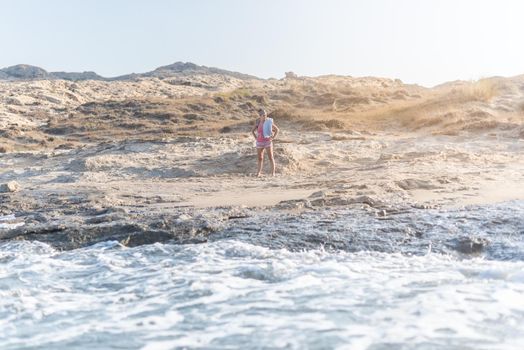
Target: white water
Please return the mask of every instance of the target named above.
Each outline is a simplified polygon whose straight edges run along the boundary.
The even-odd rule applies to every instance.
[[[15,221],[15,215],[11,214],[12,215],[0,216],[0,229],[9,229],[18,227],[24,225],[24,223],[22,222],[12,222]]]
[[[447,255],[434,254],[412,257],[396,253],[307,251],[294,253],[284,249],[270,249],[230,239],[195,245],[157,244],[128,249],[111,242],[67,252],[58,252],[46,245],[36,242],[11,242],[0,245],[0,343],[2,349],[158,349],[191,348],[394,349],[522,349],[524,342],[524,261],[496,261],[479,258],[460,260]]]

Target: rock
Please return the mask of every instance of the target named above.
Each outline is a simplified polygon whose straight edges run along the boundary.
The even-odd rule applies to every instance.
[[[173,241],[177,243],[197,243],[206,241],[209,235],[223,228],[220,223],[200,218],[193,220],[190,215],[183,214],[173,222],[168,219],[164,220],[145,220],[141,218],[140,222],[128,217],[118,221],[93,220],[89,223],[85,222],[80,222],[76,219],[57,222],[53,221],[43,222],[36,220],[30,222],[23,226],[0,232],[0,241],[13,239],[20,240],[36,240],[47,243],[60,250],[68,250],[86,246],[105,241],[117,241],[126,246],[134,246],[159,242]]]
[[[311,206],[309,200],[305,199],[298,199],[296,200],[287,200],[279,202],[276,206],[276,208],[285,210],[298,209],[306,208]]]
[[[25,220],[27,224],[28,223],[34,223],[32,224],[41,223],[45,223],[49,221],[49,219],[44,215],[40,213],[36,212],[27,216]]]
[[[15,181],[10,181],[8,182],[0,185],[0,193],[2,193],[15,192],[20,190],[20,185]]]
[[[5,103],[7,104],[19,106],[22,106],[22,103],[16,98],[7,98],[6,100],[5,98]]]
[[[1,70],[4,74],[8,76],[8,78],[23,79],[44,79],[48,77],[48,72],[43,69],[39,67],[24,64],[20,64],[14,66],[8,67]]]
[[[439,189],[439,187],[434,185],[429,180],[411,179],[403,179],[405,180],[400,180],[395,182],[397,186],[404,190],[409,190],[424,189],[428,190],[435,189]]]
[[[378,210],[380,211],[376,212],[376,216],[381,217],[385,217],[387,216],[387,212],[384,208],[383,210]]]
[[[478,237],[461,237],[450,240],[446,244],[447,246],[461,253],[466,254],[474,254],[482,252],[486,247],[489,243],[489,240],[484,238]]]
[[[349,200],[346,198],[339,196],[335,196],[328,198],[326,201],[326,205],[333,206],[344,206],[348,204],[349,204]]]
[[[45,95],[40,96],[47,101],[55,104],[61,104],[62,102],[61,100],[51,96]]]
[[[314,198],[325,198],[326,196],[326,192],[322,191],[318,191],[313,193],[307,198],[313,199]]]
[[[288,79],[297,79],[298,77],[299,76],[295,73],[291,71],[287,72],[285,72],[285,78]]]
[[[384,203],[378,200],[377,200],[365,195],[357,197],[348,199],[348,204],[355,204],[359,203],[366,204],[370,206],[375,208],[380,207],[384,205]]]
[[[245,206],[242,206],[238,207],[232,207],[226,214],[225,212],[225,216],[228,220],[241,219],[250,217],[253,215]]]
[[[315,198],[310,201],[311,206],[317,207],[324,206],[325,206],[326,202],[327,201],[323,198]]]
[[[122,216],[117,213],[110,213],[108,214],[103,214],[88,218],[85,220],[85,224],[96,224],[112,222],[123,220],[126,218]]]
[[[190,215],[186,214],[182,214],[178,216],[175,221],[175,224],[180,224],[192,220],[192,217]]]
[[[422,204],[414,203],[416,204],[412,204],[412,207],[416,209],[433,209],[437,208],[437,206],[432,204]]]

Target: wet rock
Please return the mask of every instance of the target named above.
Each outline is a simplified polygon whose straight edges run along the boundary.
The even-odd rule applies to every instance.
[[[339,196],[334,196],[326,199],[326,205],[331,206],[344,206],[348,204],[349,202],[350,201],[346,198]]]
[[[65,225],[61,223],[53,223],[49,224],[45,223],[37,223],[37,224],[21,226],[4,232],[0,233],[0,240],[4,240],[16,238],[22,238],[29,235],[42,235],[55,233],[60,232],[66,229]]]
[[[229,220],[241,219],[250,217],[254,214],[247,207],[243,206],[235,206],[230,208],[224,213],[224,218],[228,220]]]
[[[0,232],[0,240],[36,240],[49,244],[58,249],[63,250],[75,249],[105,241],[117,241],[126,246],[135,246],[160,242],[172,241],[178,243],[194,243],[206,241],[208,236],[224,227],[221,221],[221,217],[213,218],[201,215],[195,217],[185,214],[164,217],[152,216],[139,216],[129,215],[117,210],[105,209],[107,210],[88,211],[100,215],[90,216],[84,219],[80,216],[72,214],[68,217],[63,217],[59,220],[51,220],[33,215],[33,219],[26,220],[26,225]]]
[[[20,185],[15,181],[10,181],[4,184],[0,184],[0,193],[3,193],[16,192],[20,190]]]
[[[287,200],[279,202],[276,206],[276,208],[281,209],[287,210],[294,209],[299,209],[306,208],[311,206],[309,200],[305,199],[298,199],[296,200]]]
[[[119,213],[107,213],[109,214],[104,214],[91,217],[85,220],[85,224],[98,224],[108,222],[112,222],[122,220],[125,218],[123,216],[118,214]]]
[[[490,244],[489,240],[484,238],[478,237],[460,237],[451,240],[445,244],[452,249],[464,254],[476,254],[481,252]]]
[[[40,213],[36,212],[26,216],[26,220],[25,218],[26,223],[44,223],[48,222],[48,218],[44,215]]]
[[[119,241],[122,245],[130,247],[138,246],[146,244],[152,244],[158,242],[164,242],[173,239],[174,237],[172,233],[168,231],[164,230],[149,230],[145,231],[139,232],[134,232],[130,234],[125,238]]]
[[[374,208],[383,206],[385,204],[384,203],[378,200],[377,200],[365,195],[361,196],[348,199],[348,204],[355,204],[360,203],[369,205],[370,207],[374,207]]]
[[[193,218],[189,215],[184,213],[178,216],[175,221],[176,224],[179,224],[190,221]]]

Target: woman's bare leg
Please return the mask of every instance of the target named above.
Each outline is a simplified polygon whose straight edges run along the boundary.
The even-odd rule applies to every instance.
[[[263,164],[264,148],[257,148],[257,155],[258,167],[257,176],[261,176],[262,172]]]
[[[275,176],[276,172],[276,167],[274,159],[273,146],[267,148],[268,152],[268,156],[271,164],[272,170],[272,176]]]

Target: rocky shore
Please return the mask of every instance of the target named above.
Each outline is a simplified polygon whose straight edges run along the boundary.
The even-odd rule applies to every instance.
[[[247,227],[260,225],[260,218],[283,218],[300,220],[300,216],[331,215],[336,217],[350,211],[377,220],[387,220],[395,216],[430,210],[524,198],[524,78],[496,78],[475,83],[459,82],[428,89],[389,79],[328,76],[308,79],[291,75],[284,79],[263,80],[221,71],[186,71],[178,65],[177,71],[164,75],[129,77],[113,81],[99,80],[72,81],[45,78],[0,81],[0,216],[5,218],[0,226],[0,240],[38,240],[67,251],[110,239],[129,246],[168,241],[184,243],[211,240]],[[269,109],[283,133],[275,145],[278,176],[258,178],[253,176],[256,167],[255,150],[249,132],[259,106]],[[451,237],[449,243],[459,251],[474,253],[486,245],[483,240]],[[321,244],[336,244],[337,239],[328,235]],[[416,240],[422,233],[412,232],[403,236]]]

